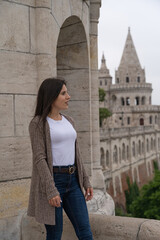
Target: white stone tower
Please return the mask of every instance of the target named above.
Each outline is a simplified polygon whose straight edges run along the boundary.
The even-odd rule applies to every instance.
[[[104,107],[107,107],[112,113],[112,117],[105,121],[106,127],[123,127],[121,126],[130,127],[134,127],[142,125],[149,126],[153,124],[158,124],[158,120],[157,107],[151,105],[152,84],[146,82],[145,71],[141,66],[140,61],[139,61],[129,28],[128,33],[123,52],[121,60],[118,69],[115,73],[115,84],[112,84],[112,79],[107,68],[105,64],[105,59],[103,54],[101,67],[99,71],[99,86],[103,88],[106,92],[106,98],[104,103]]]

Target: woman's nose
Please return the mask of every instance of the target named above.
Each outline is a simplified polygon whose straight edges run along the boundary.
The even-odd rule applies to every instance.
[[[67,92],[67,99],[70,99],[71,98],[69,94]]]

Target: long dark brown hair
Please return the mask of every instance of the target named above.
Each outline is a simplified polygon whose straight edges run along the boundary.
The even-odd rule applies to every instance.
[[[51,110],[51,106],[58,96],[64,84],[65,86],[66,84],[66,83],[64,79],[56,78],[48,78],[43,81],[39,88],[37,98],[37,102],[34,116],[40,116],[40,118],[43,122],[44,123],[47,117]]]

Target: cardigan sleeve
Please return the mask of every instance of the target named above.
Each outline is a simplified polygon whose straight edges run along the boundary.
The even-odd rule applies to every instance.
[[[46,194],[48,200],[58,195],[59,195],[59,193],[54,183],[53,177],[49,169],[47,162],[46,150],[44,136],[42,128],[41,130],[37,123],[31,121],[30,125],[29,126],[29,130],[31,142],[33,157],[33,165],[35,165],[37,169],[37,171],[39,175],[42,186]]]

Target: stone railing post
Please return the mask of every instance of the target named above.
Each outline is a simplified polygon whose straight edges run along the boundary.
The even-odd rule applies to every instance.
[[[101,0],[90,0],[90,58],[91,80],[91,106],[92,118],[91,122],[92,134],[92,148],[93,170],[93,176],[92,180],[93,184],[93,187],[99,189],[104,189],[104,179],[102,171],[100,164],[100,147],[99,142],[100,144],[99,129],[99,101],[98,86],[99,88],[98,79],[98,55],[97,44],[98,28],[99,10],[101,6]]]

